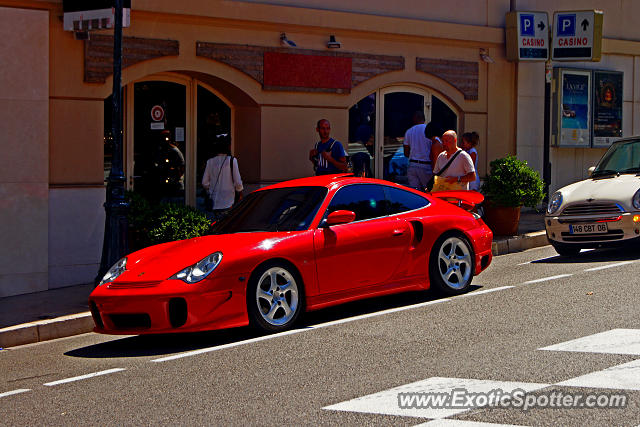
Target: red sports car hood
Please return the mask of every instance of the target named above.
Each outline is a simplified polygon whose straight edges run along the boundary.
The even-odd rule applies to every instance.
[[[130,254],[127,261],[126,270],[115,282],[121,282],[160,281],[165,280],[181,270],[196,263],[207,256],[218,251],[223,253],[223,263],[225,258],[231,259],[235,258],[240,254],[245,254],[250,251],[271,249],[280,241],[291,237],[293,233],[285,232],[253,232],[249,233],[243,233],[207,236],[152,246]]]

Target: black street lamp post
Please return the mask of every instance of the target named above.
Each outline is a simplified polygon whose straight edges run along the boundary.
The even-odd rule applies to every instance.
[[[128,238],[127,234],[128,226],[127,214],[129,206],[125,199],[125,178],[123,170],[122,123],[122,101],[121,78],[122,46],[123,0],[114,0],[115,9],[114,30],[113,73],[112,118],[113,153],[111,168],[107,181],[106,200],[104,205],[106,214],[102,257],[96,283],[100,281],[109,268],[128,252]]]

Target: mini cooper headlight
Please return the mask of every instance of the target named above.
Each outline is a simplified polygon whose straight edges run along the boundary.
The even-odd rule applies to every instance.
[[[547,214],[552,214],[556,212],[560,207],[562,203],[562,194],[559,192],[555,192],[549,201],[547,209]]]
[[[199,282],[208,276],[219,264],[222,259],[222,252],[216,252],[211,254],[199,261],[195,264],[187,267],[169,278],[169,280],[175,279],[183,281],[190,284]]]
[[[99,282],[99,286],[109,282],[113,281],[123,273],[126,269],[127,258],[125,257],[114,264],[103,277],[100,283]]]
[[[633,206],[637,209],[640,209],[640,189],[636,191],[632,199]]]

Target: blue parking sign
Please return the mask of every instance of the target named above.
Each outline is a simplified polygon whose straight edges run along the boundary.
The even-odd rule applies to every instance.
[[[535,20],[533,14],[520,14],[520,36],[528,36],[535,37],[535,24],[534,26]]]
[[[576,14],[557,14],[557,35],[564,37],[572,37],[576,35]]]

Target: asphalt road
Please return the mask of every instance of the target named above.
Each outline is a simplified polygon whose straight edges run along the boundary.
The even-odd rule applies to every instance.
[[[640,275],[640,252],[590,251],[573,258],[559,258],[549,246],[495,258],[489,269],[474,279],[474,291],[462,297],[436,298],[430,292],[405,294],[353,303],[309,314],[300,328],[284,334],[262,336],[245,329],[173,336],[123,337],[88,334],[0,351],[0,425],[317,425],[354,424],[441,425],[477,425],[470,422],[515,425],[638,425],[640,418],[640,319],[637,313],[640,295],[635,289]],[[399,408],[398,393],[438,391],[452,394],[454,389],[472,392],[526,390],[526,398],[548,407],[554,395],[593,397],[605,403],[614,393],[626,396],[625,408],[536,408],[525,410],[521,407],[474,408],[468,397],[480,398],[469,393],[460,409]],[[584,341],[562,344],[583,337]],[[448,415],[444,420],[430,421]]]

